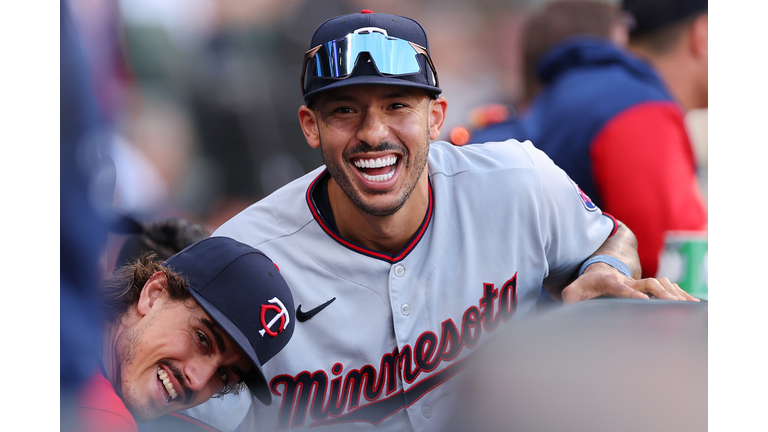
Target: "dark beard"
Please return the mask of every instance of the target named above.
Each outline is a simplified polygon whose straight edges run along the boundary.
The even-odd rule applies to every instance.
[[[392,215],[399,211],[408,200],[416,186],[428,159],[428,150],[423,153],[418,153],[413,161],[414,173],[419,173],[407,179],[405,186],[405,192],[394,205],[387,208],[377,208],[366,203],[353,187],[347,174],[343,168],[332,160],[330,156],[325,153],[325,147],[321,145],[321,150],[324,163],[333,179],[353,202],[364,212],[372,216],[383,217]],[[349,149],[343,153],[343,160],[348,161],[348,155],[391,150],[399,150],[402,154],[401,158],[404,169],[410,167],[410,154],[406,146],[385,141],[374,147],[369,146],[363,143]],[[429,129],[424,140],[429,147]],[[353,165],[350,169],[356,169]]]

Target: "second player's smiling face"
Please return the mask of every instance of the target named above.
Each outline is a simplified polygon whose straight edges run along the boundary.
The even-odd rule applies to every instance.
[[[321,148],[324,161],[334,179],[349,197],[366,213],[377,216],[386,216],[394,213],[404,205],[413,190],[418,186],[426,193],[426,165],[430,139],[437,139],[445,106],[442,98],[435,109],[435,100],[428,97],[424,91],[407,87],[367,86],[352,86],[326,92],[318,96],[314,106],[314,115],[310,124],[317,136],[306,135],[311,146]],[[307,133],[306,114],[302,119],[302,125]]]
[[[138,422],[147,421],[166,413],[186,409],[204,402],[226,385],[240,381],[252,365],[245,354],[226,333],[222,331],[192,299],[182,302],[161,295],[154,299],[150,309],[140,303],[137,307],[144,313],[142,319],[125,331],[119,338],[118,349],[121,354],[120,381],[123,400]]]

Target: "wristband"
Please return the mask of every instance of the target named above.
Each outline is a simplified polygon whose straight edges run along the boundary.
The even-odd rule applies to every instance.
[[[585,261],[582,265],[579,271],[579,276],[581,276],[589,265],[596,263],[604,263],[614,268],[626,276],[631,278],[632,276],[628,266],[624,262],[617,258],[612,256],[606,255],[597,255]]]

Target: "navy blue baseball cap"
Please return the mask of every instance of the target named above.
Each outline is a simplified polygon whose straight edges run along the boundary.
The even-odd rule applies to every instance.
[[[271,393],[261,367],[285,346],[293,334],[295,323],[295,311],[293,298],[289,288],[275,264],[261,251],[227,237],[216,237],[202,239],[169,258],[163,265],[180,274],[186,280],[190,294],[209,316],[230,336],[252,361],[254,367],[244,380],[253,394],[264,404],[271,405]]]
[[[309,51],[305,54],[301,82],[305,102],[309,104],[312,98],[323,91],[354,85],[387,85],[413,87],[425,90],[430,96],[435,97],[441,93],[436,71],[430,57],[426,32],[420,24],[411,18],[362,10],[362,12],[331,18],[319,26],[312,38]]]
[[[643,34],[683,20],[694,15],[707,12],[708,8],[708,0],[623,0],[621,8],[632,17],[632,22],[629,29],[632,36]]]

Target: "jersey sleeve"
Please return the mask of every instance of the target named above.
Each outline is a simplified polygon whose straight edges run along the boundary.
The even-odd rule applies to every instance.
[[[528,146],[528,152],[538,173],[540,189],[539,194],[539,217],[541,241],[544,246],[549,272],[543,283],[554,286],[563,286],[579,267],[581,263],[597,250],[616,229],[616,222],[614,218],[603,213],[566,173],[553,162],[546,154],[526,142],[522,146]]]
[[[590,149],[590,155],[596,187],[601,196],[603,208],[627,225],[634,233],[638,241],[638,250],[644,278],[656,276],[659,255],[663,246],[665,232],[671,230],[707,230],[707,211],[698,183],[692,148],[686,131],[682,112],[678,106],[670,102],[651,102],[642,104],[625,111],[610,121],[596,136]]]

